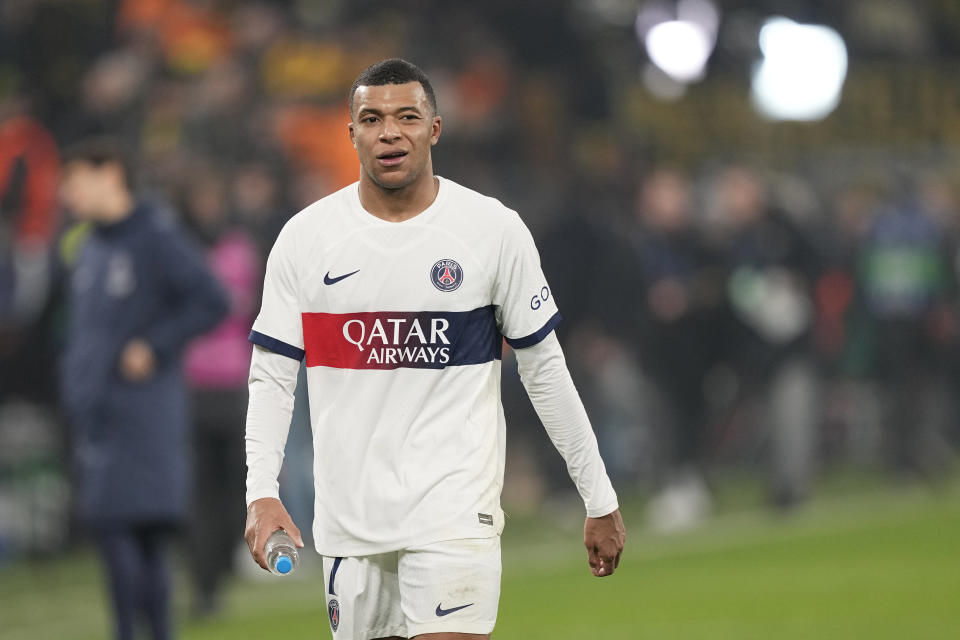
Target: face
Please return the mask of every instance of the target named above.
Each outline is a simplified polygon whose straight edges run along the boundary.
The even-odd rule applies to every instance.
[[[659,170],[647,179],[643,189],[641,212],[644,219],[652,227],[666,231],[678,231],[687,228],[690,222],[691,206],[689,185],[681,175],[669,170]]]
[[[727,168],[721,177],[719,197],[722,205],[730,221],[735,225],[741,225],[750,224],[762,217],[766,205],[764,187],[759,177],[748,169],[737,167]]]
[[[422,179],[432,179],[431,147],[437,142],[441,132],[441,118],[434,114],[422,85],[418,81],[400,85],[361,86],[355,91],[353,119],[349,126],[351,139],[357,151],[362,170],[361,180],[369,179],[383,190],[404,189]]]
[[[64,168],[60,189],[60,196],[64,205],[77,219],[85,221],[96,219],[100,210],[100,202],[105,182],[104,169],[87,162],[75,161],[67,164]]]

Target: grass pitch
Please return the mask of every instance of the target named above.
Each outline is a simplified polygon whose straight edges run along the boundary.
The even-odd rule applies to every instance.
[[[737,509],[720,515],[695,532],[665,538],[645,532],[639,505],[624,505],[629,545],[616,575],[599,580],[589,574],[577,524],[565,527],[539,520],[509,519],[504,537],[504,575],[499,620],[493,637],[499,640],[575,639],[846,640],[943,640],[960,638],[960,483],[955,482],[934,492],[918,487],[860,489],[816,500],[794,513],[780,516],[758,509]],[[88,552],[67,558],[0,569],[0,638],[7,640],[90,640],[110,637],[98,566]],[[180,622],[182,640],[270,639],[311,640],[331,637],[323,604],[323,576],[306,568],[295,578],[242,579],[230,589],[222,617],[203,623]],[[177,611],[184,614],[188,596],[182,579],[178,577]]]

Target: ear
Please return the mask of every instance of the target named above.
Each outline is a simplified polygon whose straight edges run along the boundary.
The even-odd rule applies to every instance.
[[[442,130],[442,120],[441,116],[434,116],[431,125],[431,146],[436,145],[441,134]]]
[[[357,145],[356,136],[355,125],[352,119],[348,124],[349,135],[352,145],[356,150]]]

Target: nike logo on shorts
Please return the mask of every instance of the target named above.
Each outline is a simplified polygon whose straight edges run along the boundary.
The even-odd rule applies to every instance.
[[[339,276],[335,277],[331,277],[329,271],[326,274],[324,278],[324,285],[332,285],[342,280],[359,272],[359,270],[356,271]]]
[[[439,603],[436,609],[436,616],[441,617],[455,612],[466,608],[473,605],[475,603],[471,603],[464,605],[447,609],[442,609],[442,603]]]

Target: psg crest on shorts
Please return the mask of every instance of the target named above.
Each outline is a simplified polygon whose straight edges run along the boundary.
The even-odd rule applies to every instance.
[[[333,598],[329,601],[328,608],[328,614],[332,630],[336,632],[339,625],[340,612],[338,600]]]
[[[431,269],[431,280],[435,287],[441,291],[448,292],[456,290],[461,284],[463,280],[463,273],[460,264],[454,260],[450,259],[443,259],[436,262]]]

